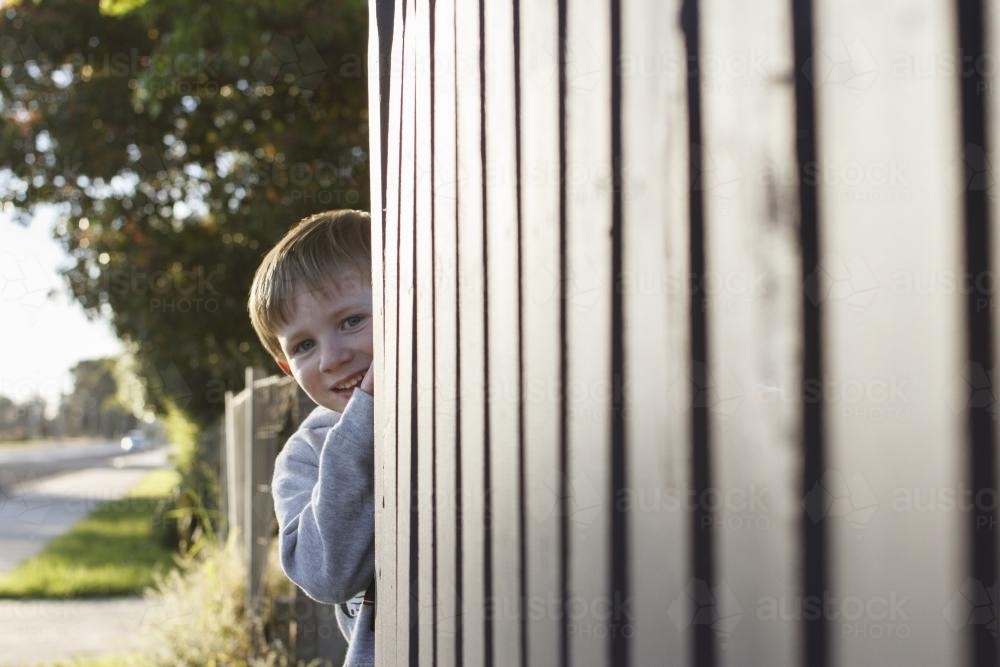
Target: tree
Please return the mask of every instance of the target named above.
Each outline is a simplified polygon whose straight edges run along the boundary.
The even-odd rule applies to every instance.
[[[8,8],[0,21],[0,189],[24,222],[42,206],[53,207],[61,220],[56,233],[74,261],[64,275],[73,294],[91,315],[109,317],[117,334],[131,346],[152,398],[161,409],[170,401],[204,424],[219,413],[224,390],[239,388],[246,365],[271,365],[249,326],[245,305],[251,275],[265,252],[291,224],[311,213],[331,208],[368,208],[366,43],[367,11],[365,1],[297,2],[277,0],[208,3],[174,0],[146,4],[136,0],[39,0]]]
[[[66,435],[87,435],[114,438],[135,425],[136,419],[119,399],[117,360],[112,358],[101,358],[80,361],[70,370],[74,385],[72,393],[64,398],[60,407],[65,421]]]
[[[42,396],[32,395],[24,397],[20,400],[15,401],[8,397],[0,395],[0,440],[25,440],[36,438],[48,437],[53,429],[51,421],[46,419],[46,401]]]

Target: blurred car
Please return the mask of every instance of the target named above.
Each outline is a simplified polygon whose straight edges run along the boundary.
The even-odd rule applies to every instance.
[[[144,449],[150,444],[144,433],[140,430],[130,430],[121,440],[121,447],[123,451],[129,452]]]

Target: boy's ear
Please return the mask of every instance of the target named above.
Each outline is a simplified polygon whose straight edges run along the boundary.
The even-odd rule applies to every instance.
[[[290,368],[286,360],[281,360],[275,359],[278,366],[286,376],[291,375]]]

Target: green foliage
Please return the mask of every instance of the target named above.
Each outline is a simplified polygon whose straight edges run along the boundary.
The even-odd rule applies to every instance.
[[[115,16],[116,15],[126,14],[139,8],[145,4],[146,0],[100,0],[100,10],[103,14]]]
[[[145,596],[151,607],[162,609],[164,619],[151,628],[149,647],[137,656],[132,656],[131,664],[158,667],[162,666],[243,665],[250,667],[277,667],[295,664],[291,657],[288,646],[279,640],[268,639],[266,629],[270,621],[270,610],[265,606],[260,615],[249,615],[244,605],[246,593],[246,567],[231,539],[225,546],[211,540],[197,557],[184,557],[179,568],[158,579],[156,588],[148,591]],[[266,592],[269,600],[280,591],[270,588]],[[274,569],[276,559],[272,558],[270,567]]]
[[[163,420],[164,428],[171,446],[171,459],[181,474],[197,465],[198,461],[198,443],[201,430],[198,424],[193,421],[182,411],[173,405],[168,405]]]
[[[157,523],[163,527],[160,534],[163,545],[173,550],[178,550],[183,554],[195,555],[205,540],[214,540],[219,525],[220,513],[218,507],[219,490],[218,471],[210,462],[218,461],[221,433],[219,428],[202,428],[180,410],[169,405],[164,427],[173,446],[171,457],[180,478],[179,483],[157,508]]]
[[[117,334],[134,347],[137,365],[154,406],[163,413],[171,403],[205,426],[220,413],[225,390],[240,389],[245,366],[270,364],[249,326],[245,305],[252,274],[264,252],[299,218],[327,208],[368,208],[366,41],[367,4],[358,0],[335,2],[275,0],[202,2],[193,0],[77,2],[73,0],[41,0],[7,8],[0,16],[0,195],[24,221],[40,207],[49,207],[58,216],[57,235],[73,260],[64,275],[72,292],[90,314],[108,316]]]

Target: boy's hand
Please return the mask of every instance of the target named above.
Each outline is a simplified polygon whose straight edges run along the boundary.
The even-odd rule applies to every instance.
[[[370,395],[374,396],[374,362],[373,362],[364,377],[360,386],[360,389]]]

